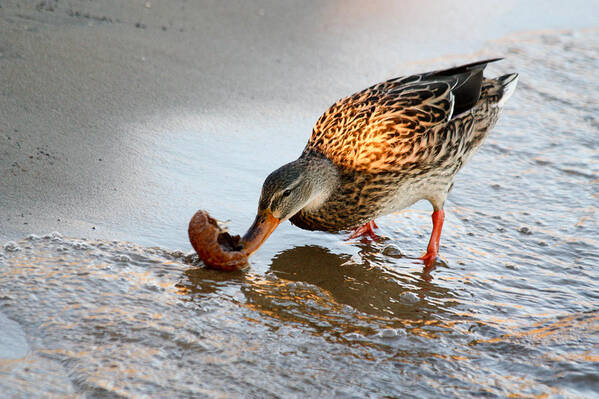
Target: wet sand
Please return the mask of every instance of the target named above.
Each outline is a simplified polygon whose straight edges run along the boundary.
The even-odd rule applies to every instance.
[[[276,2],[207,3],[134,1],[125,2],[47,1],[3,1],[0,10],[0,169],[0,241],[19,239],[27,234],[58,230],[70,236],[130,240],[141,244],[190,249],[184,227],[197,208],[216,210],[219,217],[233,219],[235,228],[245,230],[254,216],[244,210],[254,208],[262,179],[276,167],[298,156],[318,116],[335,100],[371,84],[398,75],[498,54],[485,54],[485,42],[518,31],[588,27],[595,23],[599,2],[562,5],[558,2],[505,2],[488,7],[477,2],[461,2],[456,5],[434,0],[425,7],[419,2],[376,2],[364,7],[362,2],[300,2],[283,5]],[[227,185],[205,187],[202,166],[177,149],[186,146],[209,146],[239,170],[219,169]],[[165,148],[176,140],[180,147]]]

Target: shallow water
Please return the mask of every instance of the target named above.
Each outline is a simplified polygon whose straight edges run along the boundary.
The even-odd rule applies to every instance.
[[[446,205],[447,219],[441,242],[441,258],[432,274],[425,273],[414,259],[425,248],[430,230],[430,210],[426,203],[379,220],[382,242],[344,242],[344,236],[302,231],[287,224],[276,231],[252,260],[248,272],[225,273],[208,270],[182,252],[125,243],[66,238],[56,233],[5,244],[0,252],[0,309],[9,320],[0,319],[6,334],[0,342],[0,390],[8,396],[41,396],[45,394],[108,397],[422,397],[594,397],[599,391],[599,207],[599,80],[599,31],[551,32],[520,35],[495,43],[472,59],[505,53],[509,59],[489,69],[490,75],[514,71],[521,73],[520,85],[486,144],[459,175]],[[151,173],[159,177],[177,166],[188,181],[173,183],[171,196],[195,186],[197,205],[219,217],[232,219],[228,227],[241,233],[252,219],[265,164],[298,154],[306,137],[277,137],[275,123],[270,131],[250,132],[239,138],[235,131],[214,138],[200,133],[192,137],[176,131],[162,144],[164,152]],[[220,150],[235,140],[251,150],[224,158]],[[281,152],[252,163],[264,141]],[[157,226],[170,229],[168,221],[157,220]],[[256,197],[251,201],[234,201],[236,197]]]

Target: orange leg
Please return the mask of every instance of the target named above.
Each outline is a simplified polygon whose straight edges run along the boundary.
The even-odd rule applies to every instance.
[[[433,227],[426,254],[422,255],[419,259],[423,260],[426,267],[430,267],[433,265],[436,258],[438,254],[440,237],[444,220],[444,209],[434,211],[432,215]]]
[[[380,239],[373,229],[378,227],[374,221],[370,221],[364,225],[355,229],[351,234],[348,239],[354,239],[360,237],[365,237],[367,236],[376,241],[376,240]]]

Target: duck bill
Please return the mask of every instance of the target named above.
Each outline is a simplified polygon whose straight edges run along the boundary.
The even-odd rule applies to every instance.
[[[242,239],[243,245],[243,252],[248,256],[257,250],[276,228],[280,224],[280,219],[274,217],[270,211],[264,211],[258,213],[253,223]]]

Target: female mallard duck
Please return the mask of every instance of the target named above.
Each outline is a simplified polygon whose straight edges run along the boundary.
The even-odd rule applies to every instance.
[[[429,267],[437,257],[444,216],[443,206],[458,171],[480,146],[498,118],[499,112],[516,87],[518,75],[514,73],[491,79],[483,78],[483,71],[487,64],[499,60],[492,59],[443,70],[392,79],[373,86],[335,103],[320,117],[304,150],[298,159],[281,167],[270,174],[263,184],[256,219],[243,238],[245,252],[250,255],[259,247],[281,222],[286,220],[303,229],[335,232],[342,230],[355,229],[351,239],[366,234],[374,238],[374,218],[405,208],[422,199],[428,200],[433,206],[433,229],[426,253],[420,258]]]

